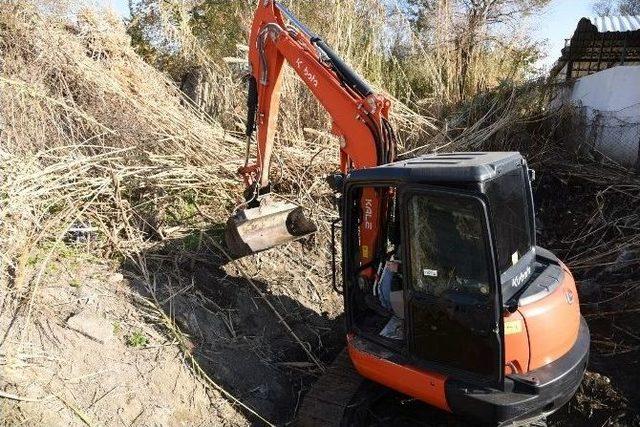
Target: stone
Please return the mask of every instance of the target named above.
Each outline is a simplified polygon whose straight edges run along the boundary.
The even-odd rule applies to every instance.
[[[102,344],[106,343],[114,338],[113,327],[111,322],[93,313],[88,313],[82,312],[67,319],[67,326],[71,329],[89,338]]]

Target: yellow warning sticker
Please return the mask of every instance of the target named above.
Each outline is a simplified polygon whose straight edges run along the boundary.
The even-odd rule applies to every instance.
[[[366,245],[362,245],[361,248],[361,254],[362,258],[369,258],[369,247]]]
[[[522,323],[519,319],[514,321],[507,321],[504,323],[504,327],[505,335],[509,335],[514,334],[521,333],[523,329],[522,327]]]

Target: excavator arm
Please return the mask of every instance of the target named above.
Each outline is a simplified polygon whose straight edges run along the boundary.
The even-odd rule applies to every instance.
[[[257,127],[257,151],[255,163],[249,163],[250,151],[248,147],[245,165],[239,171],[247,185],[246,198],[255,207],[270,190],[269,170],[277,124],[284,62],[289,64],[319,101],[332,118],[332,132],[340,142],[340,170],[345,174],[354,169],[369,168],[394,161],[396,156],[396,141],[388,119],[391,102],[383,95],[374,93],[365,82],[352,71],[323,40],[298,21],[290,11],[275,1],[261,0],[254,18],[249,43],[249,59],[251,71],[249,90],[247,137],[250,142]],[[361,205],[363,212],[360,228],[360,260],[362,266],[371,263],[380,245],[378,241],[388,203],[386,195],[372,188],[364,188]],[[260,228],[252,227],[251,233],[261,233]]]

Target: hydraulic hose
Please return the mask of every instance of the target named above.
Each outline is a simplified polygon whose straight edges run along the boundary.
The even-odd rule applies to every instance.
[[[372,90],[365,81],[352,70],[323,40],[318,37],[316,37],[310,40],[314,45],[324,53],[329,59],[335,70],[339,74],[346,85],[364,98],[373,94]]]
[[[258,97],[257,82],[254,76],[250,75],[248,79],[247,113],[246,130],[245,135],[250,138],[253,134],[255,130],[256,116],[258,104]]]
[[[320,37],[299,21],[295,15],[280,3],[276,2],[276,7],[288,18],[290,22],[310,39],[311,43],[324,53],[331,63],[335,70],[347,86],[363,97],[366,97],[373,94],[372,90],[365,81],[352,70]]]

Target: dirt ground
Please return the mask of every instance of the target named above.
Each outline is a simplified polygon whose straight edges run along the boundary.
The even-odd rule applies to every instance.
[[[227,260],[218,258],[205,246],[177,262],[166,263],[164,259],[176,259],[175,255],[185,247],[184,240],[167,243],[157,252],[145,255],[159,270],[157,286],[162,295],[174,295],[170,304],[164,304],[165,309],[175,314],[178,325],[190,335],[193,354],[206,372],[243,402],[278,426],[292,421],[304,393],[321,373],[321,368],[328,364],[343,347],[343,322],[341,312],[341,298],[332,291],[328,282],[315,283],[315,274],[311,273],[306,277],[298,271],[276,273],[278,265],[269,254],[259,255],[240,264],[231,264]],[[289,252],[303,249],[299,242],[284,248],[283,256],[292,256]],[[311,258],[309,268],[322,261]],[[270,277],[280,277],[281,280],[266,280]],[[323,272],[327,266],[316,265]],[[311,359],[305,348],[317,359]]]
[[[216,258],[210,247],[193,248],[191,234],[164,242],[139,256],[145,259],[146,277],[136,261],[107,262],[87,254],[86,248],[67,244],[47,265],[38,280],[39,269],[46,252],[31,260],[27,281],[39,284],[32,299],[26,297],[17,304],[5,296],[0,318],[0,330],[6,331],[0,342],[0,390],[3,394],[0,424],[9,425],[265,425],[261,417],[276,425],[284,425],[292,420],[305,392],[342,346],[343,329],[339,297],[324,283],[315,283],[314,260],[307,266],[308,275],[292,271],[272,272],[279,263],[266,254],[258,256],[240,266]],[[165,324],[164,315],[171,316],[185,339],[183,344]],[[301,251],[302,245],[298,243],[284,249],[282,256],[291,257],[291,251]],[[76,317],[90,329],[77,328]],[[283,281],[265,282],[267,277],[280,277]],[[193,355],[193,360],[185,356],[185,351]]]
[[[157,326],[154,316],[127,279],[113,265],[70,251],[48,265],[32,305],[27,301],[18,308],[4,305],[0,319],[0,329],[5,333],[0,344],[2,371],[0,387],[11,398],[2,400],[1,412],[3,425],[240,425],[247,424],[246,418],[218,393],[194,378],[179,349]],[[94,319],[92,330],[74,330],[73,318],[78,314],[86,325],[89,319]]]

